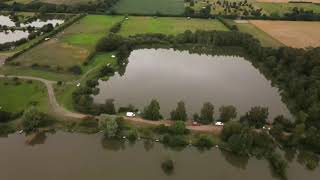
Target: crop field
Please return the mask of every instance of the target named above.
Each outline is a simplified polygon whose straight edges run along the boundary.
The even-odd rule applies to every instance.
[[[19,112],[25,110],[28,106],[33,105],[37,106],[40,110],[44,111],[48,111],[48,101],[47,90],[45,86],[40,82],[36,81],[32,81],[20,80],[15,81],[10,79],[8,79],[0,78],[0,94],[3,96],[0,96],[0,106],[2,110],[4,110],[12,112]]]
[[[320,35],[319,31],[320,27],[320,22],[313,22],[291,21],[269,21],[255,20],[251,20],[250,23],[254,24],[254,25],[268,34],[279,41],[288,46],[297,48],[314,47],[320,46]]]
[[[75,4],[85,4],[87,3],[97,1],[95,0],[9,0],[6,2],[11,3],[16,2],[26,4],[32,2],[32,1],[36,2],[40,2],[56,4],[68,4],[66,5]]]
[[[260,2],[264,2],[277,3],[281,3],[296,2],[294,1],[299,2],[307,2],[320,3],[320,0],[255,0],[255,1]]]
[[[119,13],[134,14],[153,14],[157,13],[170,14],[174,15],[181,14],[184,12],[184,0],[119,0],[119,2],[114,6],[114,10]]]
[[[228,31],[228,28],[223,25],[222,23],[217,20],[194,19],[189,20],[185,18],[171,18],[163,17],[165,18],[142,17],[129,17],[129,19],[124,22],[120,31],[120,35],[127,36],[136,34],[147,33],[157,33],[172,34],[176,34],[184,32],[185,30],[189,30],[194,31],[198,29],[207,30],[211,30]]]
[[[294,7],[302,8],[309,11],[311,10],[316,13],[320,13],[320,6],[315,4],[309,3],[262,3],[264,2],[260,3],[256,2],[255,5],[263,9],[264,11],[265,12],[270,15],[276,15],[280,16],[286,13],[291,11]]]
[[[13,61],[15,62],[19,62],[21,66],[25,66],[29,67],[36,64],[40,66],[49,66],[51,70],[54,70],[64,72],[68,68],[74,65],[81,65],[86,59],[89,54],[94,48],[97,41],[102,37],[107,34],[109,28],[115,23],[119,21],[122,17],[119,16],[115,17],[107,16],[91,15],[85,17],[64,31],[59,33],[57,36],[39,45],[25,53],[20,56]]]

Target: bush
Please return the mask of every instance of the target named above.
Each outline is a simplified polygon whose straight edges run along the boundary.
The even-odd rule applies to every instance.
[[[52,121],[49,116],[39,111],[34,107],[31,107],[24,112],[22,119],[22,126],[25,132],[31,132],[37,130],[37,128],[43,127],[49,125]]]
[[[164,144],[170,147],[183,147],[188,145],[188,143],[185,138],[186,137],[184,137],[180,135],[167,135],[169,134],[165,135],[162,139],[163,144]]]
[[[214,145],[212,140],[209,136],[205,135],[201,135],[196,141],[194,145],[200,148],[205,148],[209,149],[210,148]]]

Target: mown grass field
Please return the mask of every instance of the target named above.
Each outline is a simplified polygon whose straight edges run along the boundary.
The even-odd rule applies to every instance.
[[[228,31],[228,28],[223,25],[222,23],[217,20],[194,19],[180,18],[169,18],[165,17],[161,18],[145,17],[129,17],[129,19],[124,22],[121,29],[119,33],[121,35],[126,36],[144,33],[157,33],[172,34],[176,34],[184,32],[185,30],[189,30],[194,31],[198,29],[205,30],[211,30]]]
[[[115,5],[113,9],[117,12],[119,13],[130,14],[154,14],[158,12],[158,13],[169,14],[173,15],[182,14],[184,11],[184,0],[119,0],[119,2]]]
[[[82,64],[86,59],[92,50],[94,49],[95,45],[99,39],[107,34],[110,27],[115,23],[121,20],[122,17],[118,16],[114,17],[110,16],[94,15],[90,15],[85,17],[54,37],[47,41],[35,47],[15,59],[12,61],[20,63],[20,67],[29,67],[35,64],[42,66],[50,66],[50,71],[55,71],[56,69],[59,74],[66,72],[68,68],[74,65],[82,66]],[[40,74],[42,78],[46,74]],[[45,70],[42,72],[46,73],[49,72]]]
[[[47,91],[46,87],[41,82],[35,81],[31,81],[31,83],[26,80],[22,80],[20,79],[17,81],[21,84],[15,84],[15,81],[14,81],[10,79],[0,78],[0,106],[2,110],[13,112],[18,112],[23,111],[28,107],[32,105],[34,105],[38,107],[41,111],[47,112],[49,108],[48,98]]]

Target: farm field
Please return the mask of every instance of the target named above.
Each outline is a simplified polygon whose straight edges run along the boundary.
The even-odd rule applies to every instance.
[[[281,43],[281,42],[275,39],[263,31],[256,27],[252,24],[247,21],[242,21],[244,22],[238,21],[239,23],[236,22],[232,20],[228,20],[227,19],[228,23],[236,25],[239,29],[240,33],[241,32],[247,33],[252,35],[256,38],[261,42],[262,46],[269,47],[273,47],[275,48],[280,47],[285,45]]]
[[[255,6],[262,8],[264,12],[265,12],[269,15],[276,15],[281,16],[286,13],[291,11],[294,7],[302,8],[309,11],[311,10],[316,13],[320,13],[320,6],[315,4],[309,3],[267,3],[261,2],[263,3],[257,2],[256,1]]]
[[[15,59],[14,62],[18,62],[21,66],[28,67],[33,66],[37,63],[37,66],[46,66],[55,71],[61,72],[65,72],[69,68],[75,65],[81,66],[87,57],[94,48],[97,41],[107,33],[109,28],[115,23],[119,21],[122,18],[120,16],[114,17],[109,16],[89,15],[80,20],[80,21],[69,27],[64,31],[59,33],[58,35],[28,51]]]
[[[115,5],[113,9],[118,13],[133,14],[154,14],[158,12],[159,13],[176,15],[181,14],[184,12],[184,0],[119,0],[119,2]]]
[[[35,2],[51,3],[54,4],[68,4],[66,5],[75,4],[85,4],[90,2],[94,2],[97,0],[11,0],[7,1],[7,3],[11,3],[15,2],[20,3],[27,4],[34,1]]]
[[[250,23],[254,24],[254,25],[268,34],[279,41],[288,46],[298,48],[312,47],[316,47],[320,45],[320,35],[319,31],[320,27],[320,22],[313,22],[291,21],[269,21],[255,20],[251,20]]]
[[[256,0],[254,1],[260,2],[264,2],[279,3],[285,3],[297,1],[300,2],[307,2],[320,3],[320,0]]]
[[[124,22],[120,31],[120,35],[127,36],[136,34],[147,33],[157,33],[172,34],[176,34],[184,32],[185,30],[189,30],[194,31],[198,29],[205,30],[209,30],[228,31],[228,28],[223,25],[222,23],[217,20],[192,19],[189,20],[185,18],[171,18],[163,17],[165,18],[142,17],[129,17],[129,20]]]
[[[47,90],[45,86],[40,82],[36,81],[32,81],[22,80],[20,79],[16,81],[9,79],[0,78],[0,94],[2,94],[2,96],[0,96],[0,106],[2,110],[6,110],[12,112],[19,112],[25,110],[28,106],[33,105],[37,106],[41,111],[47,112],[48,110],[48,101]]]

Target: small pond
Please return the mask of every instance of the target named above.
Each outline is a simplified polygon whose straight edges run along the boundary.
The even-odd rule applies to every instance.
[[[64,20],[55,19],[47,20],[43,20],[45,21],[38,19],[37,20],[30,23],[20,25],[23,27],[31,26],[33,27],[40,28],[44,26],[44,25],[51,24],[55,27],[57,23],[58,24],[60,25],[64,23]]]
[[[163,180],[167,179],[174,180],[193,180],[197,179],[202,180],[224,179],[229,180],[266,180],[275,179],[272,174],[267,161],[254,158],[243,158],[214,148],[210,150],[201,152],[193,147],[188,147],[180,151],[175,151],[165,147],[159,143],[141,141],[137,141],[135,144],[125,143],[118,141],[103,140],[102,134],[87,135],[83,134],[56,132],[58,133],[43,135],[31,143],[26,143],[26,136],[18,134],[13,134],[6,138],[0,138],[0,166],[1,170],[0,177],[1,180],[17,180],[21,179],[28,180],[90,180],[96,180],[111,179],[122,180],[135,179],[133,180],[144,179]],[[287,172],[289,180],[318,180],[320,176],[319,168],[313,171],[307,170],[294,159],[290,164]],[[168,175],[162,171],[161,164],[168,156],[175,162],[175,170],[173,174]]]
[[[10,31],[4,32],[0,32],[0,44],[2,43],[11,42],[19,40],[23,38],[28,38],[29,32],[27,31],[18,30],[12,31],[8,30]]]
[[[10,16],[6,16],[0,15],[0,25],[2,26],[6,25],[4,26],[12,27],[16,26],[14,22],[8,17]]]
[[[175,108],[178,101],[183,100],[186,104],[186,108],[190,118],[194,112],[200,112],[203,102],[212,102],[215,106],[215,112],[218,112],[218,108],[223,105],[234,105],[237,109],[239,114],[243,114],[249,110],[252,106],[267,106],[269,109],[269,119],[281,114],[287,116],[291,116],[286,106],[282,101],[277,88],[271,86],[271,82],[266,79],[252,64],[243,57],[235,56],[214,56],[191,54],[186,51],[175,51],[171,49],[141,49],[139,50],[134,50],[129,57],[129,62],[126,68],[125,74],[121,77],[118,73],[107,81],[99,81],[100,93],[94,97],[95,102],[103,104],[106,99],[113,98],[117,107],[124,106],[132,104],[141,110],[154,98],[158,100],[160,104],[162,114],[167,118],[171,110]]]

